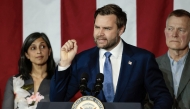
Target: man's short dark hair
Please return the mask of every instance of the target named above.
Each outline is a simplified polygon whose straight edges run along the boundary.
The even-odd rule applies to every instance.
[[[98,14],[101,15],[112,15],[110,14],[116,15],[117,19],[117,26],[119,29],[123,27],[124,26],[125,28],[127,21],[127,16],[125,12],[117,5],[113,4],[109,4],[104,6],[100,8],[99,8],[95,11],[94,18],[94,23],[95,21],[95,20]]]

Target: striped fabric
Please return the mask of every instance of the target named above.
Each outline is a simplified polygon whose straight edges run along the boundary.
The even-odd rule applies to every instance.
[[[2,103],[3,95],[6,83],[9,77],[13,75],[18,73],[18,69],[17,65],[19,57],[20,51],[21,46],[23,41],[30,33],[38,31],[43,32],[47,34],[53,46],[53,51],[56,62],[58,62],[59,58],[59,54],[60,48],[68,39],[77,39],[79,48],[78,52],[80,52],[91,47],[95,45],[93,41],[93,24],[94,20],[93,15],[95,10],[100,7],[109,3],[118,4],[127,14],[128,20],[126,30],[122,37],[127,43],[146,49],[152,52],[157,56],[159,56],[167,51],[164,34],[165,21],[167,16],[172,10],[181,8],[190,11],[190,0],[0,0],[0,51],[1,49],[0,58],[0,66],[1,70],[0,83],[0,103]]]

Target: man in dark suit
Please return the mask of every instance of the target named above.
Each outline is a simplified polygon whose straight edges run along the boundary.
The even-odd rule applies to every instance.
[[[104,76],[104,84],[103,88],[97,96],[97,98],[103,102],[139,102],[143,104],[143,101],[147,91],[151,99],[155,102],[154,109],[170,109],[172,105],[172,101],[171,96],[164,82],[162,74],[157,65],[154,55],[146,50],[135,47],[124,42],[120,37],[122,34],[124,32],[127,20],[126,15],[118,5],[110,4],[96,10],[94,17],[94,40],[97,46],[90,49],[82,52],[76,55],[77,51],[77,42],[73,39],[68,41],[62,46],[61,51],[61,59],[57,71],[54,75],[51,81],[51,85],[50,98],[51,101],[69,101],[79,90],[79,86],[80,82],[81,74],[85,72],[89,75],[89,80],[86,86],[91,90],[93,90],[96,80],[96,75],[99,73],[107,74],[106,66],[107,66],[106,62],[111,62],[111,78],[112,84],[108,83],[109,85],[108,90],[104,89],[106,85],[107,80],[110,79],[110,76]],[[113,90],[113,94],[111,94],[107,98],[107,91],[110,91]],[[107,58],[104,54],[107,53],[111,54],[111,58]],[[87,92],[87,96],[92,94]]]
[[[184,10],[180,9],[176,10],[175,10],[169,14],[169,15],[166,22],[165,34],[166,40],[166,44],[168,47],[168,52],[162,56],[161,56],[156,59],[160,69],[163,73],[166,84],[174,100],[174,102],[173,109],[190,109],[190,60],[189,45],[188,45],[190,41],[190,13]]]

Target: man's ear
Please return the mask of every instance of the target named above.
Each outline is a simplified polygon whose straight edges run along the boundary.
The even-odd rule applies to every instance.
[[[120,36],[124,33],[125,27],[126,26],[124,26],[120,28],[119,31],[119,36]]]

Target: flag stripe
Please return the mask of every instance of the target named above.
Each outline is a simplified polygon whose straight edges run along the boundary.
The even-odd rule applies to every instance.
[[[50,40],[52,46],[54,58],[56,62],[59,60],[60,55],[61,39],[60,41],[61,35],[60,22],[60,0],[23,0],[23,38],[24,36],[23,40],[30,34],[34,32],[43,32],[47,35]]]
[[[22,43],[22,0],[16,0],[18,1],[12,0],[1,0],[0,3],[0,25],[1,23],[0,30],[1,31],[0,38],[0,51],[1,49],[0,58],[1,73],[0,80],[0,107],[2,107],[2,100],[4,92],[5,85],[8,79],[9,78],[13,75],[17,73],[18,73],[18,60],[20,52],[20,48]]]
[[[190,12],[190,0],[174,0],[174,5],[173,3],[174,7],[174,11],[176,9],[184,9]]]
[[[83,0],[82,2],[80,1],[66,0],[62,0],[61,3],[61,34],[62,40],[61,38],[62,44],[63,45],[67,40],[71,39],[75,39],[77,40],[78,48],[78,52],[80,52],[93,46],[94,46],[93,35],[93,22],[94,12],[96,9],[96,4],[95,0]]]
[[[147,1],[145,2],[141,0],[137,0],[137,46],[143,48],[144,48],[152,52],[157,56],[159,56],[163,54],[167,51],[167,48],[165,42],[164,30],[165,26],[166,19],[168,15],[173,9],[173,0],[167,0],[151,1]]]

